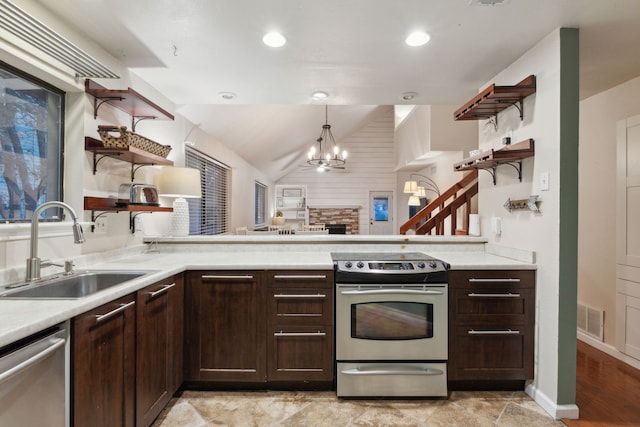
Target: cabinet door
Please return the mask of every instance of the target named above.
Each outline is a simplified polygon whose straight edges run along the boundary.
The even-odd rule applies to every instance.
[[[134,294],[102,306],[73,319],[72,323],[73,409],[73,425],[78,426],[107,427],[134,426],[135,420],[135,305]]]
[[[182,371],[182,343],[183,281],[181,277],[171,278],[147,287],[137,292],[136,297],[137,304],[136,315],[137,324],[136,339],[137,348],[136,363],[136,412],[137,426],[149,426],[159,414],[180,385],[181,379],[179,375]]]
[[[188,272],[188,282],[186,290],[187,306],[189,310],[186,315],[187,325],[185,341],[186,349],[186,380],[197,381],[241,382],[266,382],[266,334],[264,294],[260,271],[209,271],[209,272]]]

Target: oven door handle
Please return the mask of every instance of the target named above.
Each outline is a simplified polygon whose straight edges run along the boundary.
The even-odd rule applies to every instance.
[[[443,291],[429,290],[423,290],[401,289],[376,289],[372,290],[347,290],[341,291],[341,295],[375,295],[402,294],[425,295],[444,295]]]
[[[442,375],[444,372],[441,370],[430,368],[408,368],[402,369],[381,369],[361,370],[357,368],[342,370],[341,373],[345,375],[359,375],[363,376],[372,375],[416,375],[427,376]]]

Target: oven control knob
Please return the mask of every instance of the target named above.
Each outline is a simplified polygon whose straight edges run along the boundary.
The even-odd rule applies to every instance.
[[[437,263],[434,261],[430,261],[429,263],[429,267],[433,269],[437,268]]]
[[[345,263],[345,267],[347,268],[351,268],[353,266],[352,262],[348,261],[346,262]]]
[[[357,267],[359,268],[363,268],[364,267],[364,263],[361,261],[357,263]]]
[[[417,265],[417,267],[421,269],[425,268],[425,266],[426,266],[424,262],[418,262]]]

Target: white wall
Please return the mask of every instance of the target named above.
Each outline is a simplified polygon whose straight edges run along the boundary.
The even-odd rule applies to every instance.
[[[93,154],[84,151],[84,136],[99,138],[96,127],[101,124],[122,124],[131,128],[131,119],[127,114],[108,105],[101,106],[96,120],[93,115],[93,97],[84,93],[84,79],[75,80],[73,72],[5,32],[0,30],[0,59],[67,92],[65,131],[64,200],[72,206],[85,221],[90,221],[90,212],[84,212],[84,196],[106,197],[116,195],[120,183],[130,182],[130,164],[112,159],[102,160],[95,176],[92,171]],[[83,35],[75,33],[37,4],[27,0],[19,1],[18,5],[62,35],[113,70],[121,79],[97,79],[100,84],[110,89],[124,89],[131,87],[175,116],[175,121],[145,120],[137,125],[136,132],[162,144],[170,144],[173,148],[168,157],[178,166],[184,165],[184,140],[194,126],[175,112],[174,104],[147,84]],[[160,234],[168,232],[169,214],[159,213],[139,215],[135,235],[129,231],[129,215],[125,213],[106,213],[107,233],[92,233],[85,227],[86,243],[73,246],[70,226],[41,225],[39,255],[43,258],[59,259],[123,248],[141,243],[143,234]],[[254,208],[253,203],[254,181],[258,180],[269,186],[274,185],[265,176],[223,144],[195,128],[189,137],[196,147],[232,168],[231,204],[234,208],[231,214],[231,230],[237,224],[253,223]],[[0,269],[7,269],[6,276],[16,280],[22,277],[25,261],[28,256],[29,228],[24,225],[0,224]],[[153,182],[154,168],[145,166],[136,173],[136,182]]]
[[[348,160],[344,171],[335,170],[330,172],[319,173],[314,169],[303,166],[279,180],[276,184],[307,185],[307,205],[313,207],[348,206],[360,206],[360,234],[368,234],[369,226],[369,191],[396,191],[396,175],[394,171],[394,115],[392,107],[383,106],[378,109],[376,118],[366,125],[341,141],[336,141],[338,145],[348,151]],[[394,230],[398,230],[397,214],[394,209]]]
[[[559,281],[560,269],[560,202],[561,184],[560,180],[561,156],[561,97],[561,43],[560,32],[556,30],[503,71],[485,84],[482,89],[492,83],[499,85],[513,85],[532,73],[537,78],[537,92],[524,101],[524,120],[520,122],[519,113],[515,107],[510,107],[499,115],[499,127],[496,131],[484,121],[479,123],[480,149],[501,148],[501,137],[513,133],[513,143],[529,138],[535,139],[535,157],[523,161],[523,180],[519,183],[515,170],[509,166],[499,166],[497,174],[497,185],[493,185],[490,174],[479,173],[479,206],[482,234],[488,237],[490,243],[536,251],[537,278],[535,379],[531,389],[537,401],[553,414],[561,413],[564,402],[559,403],[559,371],[567,360],[561,360],[559,341],[559,332],[562,326],[559,321],[561,285]],[[540,214],[524,211],[507,212],[503,205],[508,198],[515,199],[525,198],[537,194],[542,200]],[[491,217],[502,218],[502,236],[496,236],[489,232]],[[541,192],[539,186],[539,177],[541,172],[550,172],[550,190]],[[564,408],[570,413],[575,410],[569,401]]]
[[[616,142],[616,122],[622,119],[640,114],[640,76],[606,91],[582,101],[580,105],[580,138],[579,245],[578,286],[578,301],[592,307],[604,310],[604,341],[612,347],[615,343],[616,278],[615,267],[615,214],[616,192]]]

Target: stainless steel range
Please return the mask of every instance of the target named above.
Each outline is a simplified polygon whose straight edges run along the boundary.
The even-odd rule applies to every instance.
[[[367,396],[390,397],[434,397],[447,395],[447,349],[448,335],[447,300],[448,264],[420,253],[333,253],[336,283],[336,330],[337,396],[342,397],[363,397]]]

